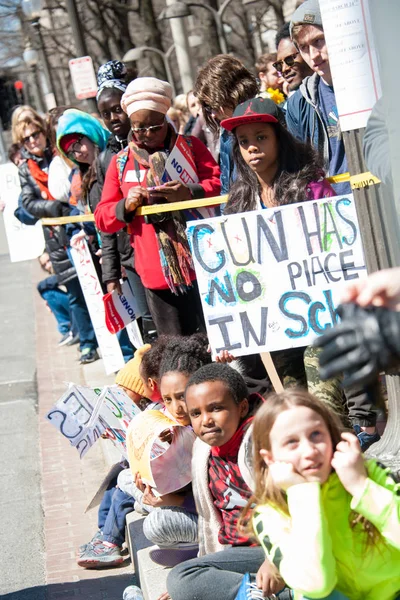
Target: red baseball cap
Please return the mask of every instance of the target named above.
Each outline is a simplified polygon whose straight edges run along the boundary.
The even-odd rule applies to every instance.
[[[270,98],[255,97],[238,105],[234,111],[232,117],[221,121],[221,126],[227,130],[232,131],[241,124],[252,123],[266,122],[275,123],[279,122],[279,116],[280,110],[276,104]]]

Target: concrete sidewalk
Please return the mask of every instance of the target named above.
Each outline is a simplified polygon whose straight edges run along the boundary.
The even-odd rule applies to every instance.
[[[65,390],[67,382],[101,386],[113,382],[113,377],[106,377],[101,361],[83,367],[79,364],[77,346],[57,348],[59,337],[54,318],[47,310],[42,299],[36,293],[35,302],[37,353],[37,369],[42,495],[44,520],[45,568],[47,591],[47,600],[121,600],[124,588],[135,581],[130,561],[118,568],[102,570],[87,570],[77,567],[75,556],[78,546],[89,541],[97,529],[97,508],[85,514],[85,509],[108,470],[102,447],[106,442],[98,442],[81,461],[77,452],[59,432],[46,421],[45,415]],[[38,268],[33,280],[42,276]]]

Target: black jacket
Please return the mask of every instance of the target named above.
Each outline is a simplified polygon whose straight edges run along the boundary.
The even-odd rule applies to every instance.
[[[36,161],[41,169],[47,168],[51,161],[51,152],[47,150],[43,158],[37,157],[29,153],[24,149],[22,153],[25,161],[19,168],[19,175],[21,190],[22,205],[29,213],[38,218],[64,216],[68,216],[70,212],[70,206],[55,200],[47,200],[42,198],[40,189],[30,172],[27,160],[32,159]],[[72,279],[76,276],[76,271],[69,259],[66,250],[68,243],[68,239],[63,226],[44,226],[43,229],[46,249],[50,256],[50,258],[55,274],[59,276],[59,280],[60,284],[64,284]]]
[[[121,266],[126,268],[132,270],[134,266],[134,260],[133,249],[130,243],[130,237],[126,230],[121,230],[114,234],[107,234],[99,231],[102,244],[102,279],[104,283],[121,279]],[[89,202],[91,210],[93,213],[100,200],[106,174],[109,165],[113,156],[126,146],[126,142],[121,142],[112,134],[109,139],[106,147],[99,156],[96,163],[96,168],[97,180],[90,190],[89,197]]]

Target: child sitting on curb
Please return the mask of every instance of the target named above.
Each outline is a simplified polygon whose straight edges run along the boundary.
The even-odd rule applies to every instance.
[[[79,566],[87,568],[108,568],[122,563],[124,559],[121,553],[122,547],[125,540],[125,529],[126,515],[134,509],[134,499],[117,487],[117,479],[113,478],[105,492],[98,511],[98,530],[90,542],[80,547],[77,560]],[[115,381],[142,411],[150,402],[145,396],[145,388],[140,376],[140,365],[144,356],[152,347],[148,344],[136,350],[134,357],[118,373]],[[122,473],[128,463],[124,461],[120,464]]]
[[[197,555],[198,548],[197,539],[197,516],[191,486],[157,498],[149,486],[144,485],[138,473],[132,478],[130,484],[127,483],[127,473],[124,473],[124,491],[129,491],[149,514],[145,519],[143,528],[145,536],[159,547],[151,551],[150,556],[154,562],[170,567]],[[164,406],[161,410],[169,418],[184,426],[191,426],[183,396],[188,379],[198,368],[211,362],[211,356],[207,351],[207,338],[202,334],[195,334],[189,337],[173,337],[165,346],[159,372],[160,380],[160,389]],[[159,436],[163,440],[167,439],[164,432]]]
[[[357,437],[348,431],[344,433],[338,417],[322,402],[303,390],[287,390],[270,396],[255,418],[253,431],[255,492],[251,499],[257,506],[253,512],[253,523],[254,530],[267,555],[294,591],[296,599],[353,600],[394,600],[400,598],[400,478],[376,460],[364,460]]]
[[[214,363],[200,368],[188,381],[185,396],[188,411],[195,434],[199,438],[195,443],[192,462],[193,490],[199,515],[199,538],[200,548],[199,557],[185,562],[177,566],[170,572],[167,582],[168,593],[175,600],[187,600],[192,597],[198,600],[213,600],[217,597],[232,600],[236,599],[245,573],[257,574],[258,598],[276,593],[284,587],[284,582],[276,576],[275,568],[266,560],[261,546],[254,546],[249,538],[238,531],[238,520],[241,512],[251,496],[251,491],[244,479],[251,481],[248,461],[251,451],[250,428],[254,412],[263,399],[257,394],[249,395],[244,379],[239,373],[227,365]]]

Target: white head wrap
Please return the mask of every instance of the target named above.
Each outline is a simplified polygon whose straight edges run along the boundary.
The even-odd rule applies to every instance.
[[[145,109],[155,111],[164,114],[166,114],[171,105],[172,95],[172,88],[169,83],[153,77],[141,77],[131,81],[121,99],[121,108],[130,116],[135,112]]]

